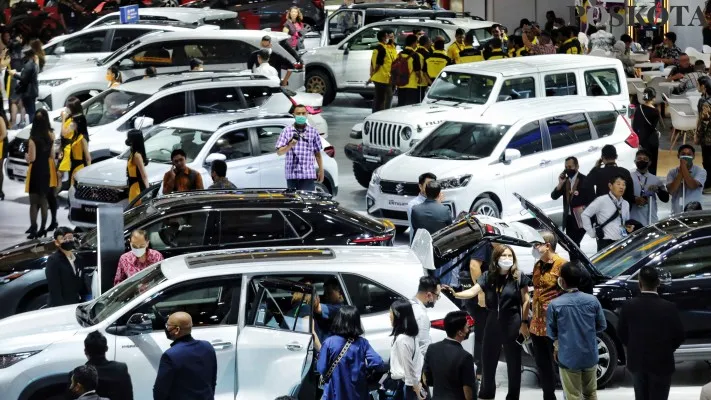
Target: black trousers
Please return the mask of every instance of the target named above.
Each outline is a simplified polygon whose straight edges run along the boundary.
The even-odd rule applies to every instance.
[[[657,171],[658,157],[659,152],[659,148],[658,146],[656,147],[644,147],[644,150],[648,151],[650,154],[650,164],[648,169],[651,174],[656,175]]]
[[[391,85],[382,83],[374,82],[374,95],[373,106],[372,111],[375,112],[387,109],[389,109],[391,106],[393,95],[393,89]]]
[[[553,341],[546,336],[531,335],[534,356],[540,380],[540,385],[543,392],[543,400],[556,400],[555,391],[555,371],[553,353]]]
[[[521,365],[522,361],[521,346],[516,342],[521,324],[520,312],[510,313],[500,313],[489,310],[484,335],[482,358],[483,367],[481,388],[479,394],[479,399],[494,399],[496,394],[495,375],[502,347],[504,352],[507,369],[508,389],[506,400],[519,400],[521,383]]]
[[[565,227],[565,233],[579,246],[586,232],[583,228],[578,227],[577,221],[574,216],[568,215],[566,220]]]
[[[414,104],[418,104],[420,95],[420,88],[398,88],[398,106],[402,106]]]
[[[659,375],[647,373],[636,373],[632,372],[635,396],[635,400],[667,400],[668,398],[671,384],[671,375]]]
[[[706,170],[707,174],[711,173],[711,146],[701,146],[702,152],[702,164],[704,169]],[[705,182],[704,185],[704,189],[711,187],[711,182]]]
[[[482,364],[481,360],[484,335],[488,313],[487,308],[479,306],[477,298],[465,300],[465,306],[467,311],[474,320],[474,360],[476,367],[476,375],[482,375]]]
[[[611,244],[616,242],[615,240],[605,239],[596,239],[597,243],[597,251],[599,251]]]
[[[34,119],[36,110],[36,98],[24,97],[22,97],[22,103],[28,116],[30,124],[31,123],[32,123]]]

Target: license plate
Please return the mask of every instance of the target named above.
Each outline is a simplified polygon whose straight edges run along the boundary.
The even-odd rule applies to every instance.
[[[14,167],[13,165],[13,174],[17,176],[26,177],[27,175],[28,167],[15,165]]]
[[[82,205],[82,211],[89,214],[96,215],[97,209],[97,207],[96,206],[92,206]]]
[[[366,154],[362,157],[364,157],[365,161],[375,163],[381,163],[382,159],[381,156],[368,155]]]

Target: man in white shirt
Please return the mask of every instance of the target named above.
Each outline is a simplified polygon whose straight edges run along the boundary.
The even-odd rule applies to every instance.
[[[705,169],[693,163],[695,156],[695,151],[694,147],[688,144],[683,144],[678,150],[679,166],[669,171],[667,175],[667,189],[671,196],[672,208],[672,214],[681,213],[690,202],[702,202],[702,195],[707,177],[707,173]]]
[[[414,238],[415,233],[412,225],[412,221],[411,216],[413,207],[423,203],[426,200],[425,189],[428,182],[436,180],[436,175],[429,172],[427,172],[420,175],[418,179],[418,184],[420,191],[417,197],[413,198],[408,204],[407,213],[408,219],[408,223],[410,230],[410,244]]]
[[[625,178],[621,175],[617,175],[610,179],[608,186],[611,191],[606,195],[600,196],[589,205],[582,214],[582,218],[583,226],[590,237],[597,239],[597,247],[598,251],[611,244],[621,239],[627,235],[625,223],[629,218],[630,208],[629,203],[622,198],[626,188],[626,183]],[[596,223],[594,226],[591,219],[596,217]]]
[[[426,309],[433,308],[436,302],[439,298],[441,294],[441,286],[436,278],[428,276],[422,276],[420,280],[417,293],[411,301],[414,313],[417,323],[419,329],[417,337],[418,346],[423,357],[432,341],[430,335],[430,320]]]
[[[279,81],[279,75],[277,71],[274,67],[269,64],[270,53],[267,49],[263,49],[258,52],[258,56],[257,58],[259,66],[253,71],[257,74],[260,74],[271,79]]]
[[[630,218],[639,222],[645,227],[658,221],[657,210],[657,198],[665,203],[669,201],[669,193],[667,192],[663,182],[657,176],[650,173],[648,169],[650,165],[650,154],[644,149],[637,151],[635,161],[636,169],[630,171],[633,181],[634,188],[635,204],[630,206]]]

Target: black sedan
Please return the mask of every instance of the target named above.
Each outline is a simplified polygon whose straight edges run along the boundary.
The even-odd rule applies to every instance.
[[[365,245],[392,246],[395,234],[394,226],[387,222],[382,222],[341,207],[326,194],[287,192],[283,190],[237,190],[233,191],[202,191],[169,195],[151,200],[124,213],[124,236],[128,245],[128,238],[133,230],[142,229],[147,231],[152,248],[161,252],[165,258],[187,253],[220,249],[273,246],[324,245]],[[41,308],[46,305],[48,292],[44,268],[47,257],[57,249],[50,238],[22,243],[0,252],[0,318]],[[76,251],[77,265],[81,268],[97,266],[97,240],[95,228],[81,236],[81,247]]]

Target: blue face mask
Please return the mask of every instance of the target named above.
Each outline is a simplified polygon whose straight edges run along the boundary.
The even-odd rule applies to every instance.
[[[295,123],[298,125],[306,125],[307,123],[307,117],[305,116],[295,116]]]

